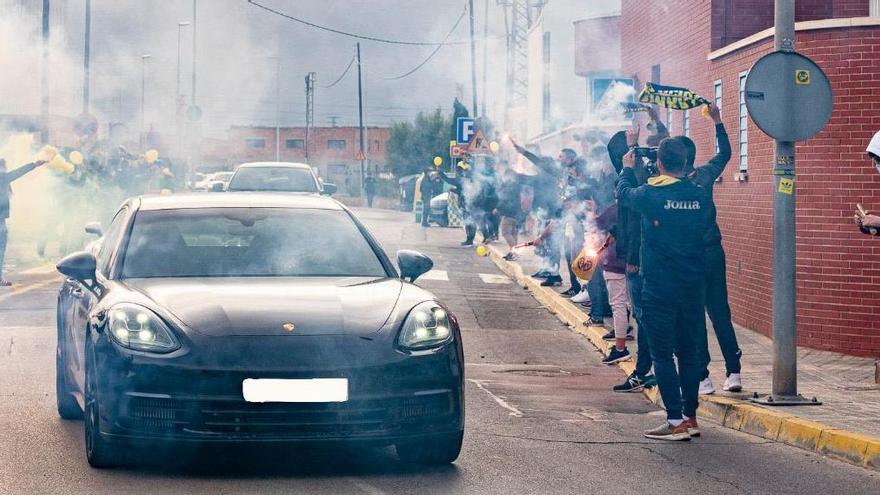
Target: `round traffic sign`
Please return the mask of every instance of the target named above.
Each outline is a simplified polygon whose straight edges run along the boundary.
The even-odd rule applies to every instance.
[[[757,126],[764,132],[775,139],[782,141],[793,142],[806,140],[820,132],[830,118],[833,108],[833,96],[829,80],[820,67],[810,59],[798,53],[777,51],[766,55],[757,61],[750,70],[746,80],[744,99],[750,116]]]
[[[202,111],[199,106],[195,105],[191,105],[187,108],[187,112],[186,112],[188,120],[192,122],[195,122],[200,120],[202,116]]]

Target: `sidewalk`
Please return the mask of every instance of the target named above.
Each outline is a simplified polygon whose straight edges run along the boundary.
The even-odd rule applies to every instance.
[[[772,370],[772,339],[736,325],[737,335],[743,354],[743,393],[732,394],[720,391],[725,375],[723,359],[710,325],[709,338],[711,359],[710,372],[717,391],[714,396],[702,396],[701,411],[726,426],[823,453],[854,463],[880,469],[880,385],[874,384],[875,360],[804,348],[798,348],[798,376],[799,392],[807,398],[817,397],[824,405],[773,408],[756,405],[745,401],[755,393],[766,394],[771,390]],[[494,244],[491,257],[499,267],[531,291],[537,299],[571,325],[573,330],[586,336],[604,353],[610,345],[601,341],[602,330],[584,326],[587,309],[571,303],[558,295],[568,284],[553,289],[541,288],[528,275],[537,271],[539,265],[532,249],[522,249],[517,263],[509,263],[499,258],[506,250],[506,245]],[[632,361],[621,365],[626,373],[632,370]],[[651,400],[658,401],[658,393],[645,393]],[[635,342],[628,342],[631,353],[637,349]],[[792,439],[782,438],[791,432]]]

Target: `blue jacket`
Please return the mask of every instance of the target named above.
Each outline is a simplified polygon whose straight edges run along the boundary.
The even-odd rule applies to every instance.
[[[641,214],[641,270],[645,278],[646,290],[649,286],[656,287],[680,288],[703,283],[705,274],[705,248],[704,237],[709,224],[709,206],[711,199],[707,190],[689,181],[663,175],[650,178],[647,184],[638,187],[634,170],[626,167],[621,174],[618,186],[618,199],[622,205],[633,208]]]

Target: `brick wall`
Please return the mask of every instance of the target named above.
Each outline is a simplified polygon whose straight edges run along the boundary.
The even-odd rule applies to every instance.
[[[880,178],[863,151],[872,134],[880,128],[880,26],[798,32],[798,50],[816,61],[830,77],[835,97],[835,111],[827,127],[818,136],[797,146],[797,170],[798,328],[800,345],[864,356],[880,356],[880,283],[880,240],[860,234],[850,220],[856,202],[861,202],[869,209],[880,209]],[[773,143],[750,121],[748,125],[749,147],[749,181],[741,183],[734,180],[739,154],[739,73],[748,70],[759,57],[772,49],[772,38],[711,61],[706,61],[714,31],[710,21],[714,1],[622,0],[622,73],[638,76],[641,81],[650,79],[652,65],[660,64],[662,83],[687,86],[706,97],[713,97],[713,81],[723,81],[723,119],[733,145],[733,159],[714,192],[728,260],[730,299],[735,322],[768,335],[772,332],[772,214],[773,180],[771,173]],[[691,111],[691,136],[698,146],[698,161],[705,162],[715,150],[711,122]],[[688,6],[689,21],[664,18],[663,5],[674,11]],[[673,126],[675,135],[681,133],[681,112],[675,112]],[[845,11],[844,2],[834,1],[834,13]],[[811,3],[801,0],[798,7]]]

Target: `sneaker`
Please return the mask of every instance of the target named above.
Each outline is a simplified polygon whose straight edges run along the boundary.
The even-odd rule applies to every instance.
[[[602,361],[603,364],[609,365],[617,363],[623,361],[631,359],[631,355],[627,348],[624,348],[622,351],[617,349],[616,347],[612,347],[611,352]]]
[[[553,287],[562,285],[562,280],[561,276],[557,275],[549,275],[539,286],[546,287]]]
[[[575,287],[572,287],[567,290],[561,293],[562,296],[568,297],[572,297],[579,294],[581,292],[580,288],[576,289]]]
[[[532,274],[533,279],[534,278],[547,278],[551,276],[550,272],[549,272],[545,270],[542,270]]]
[[[707,377],[699,383],[699,395],[710,395],[715,393],[715,389],[710,377]]]
[[[585,321],[584,325],[590,327],[590,326],[599,327],[604,327],[604,320],[596,319],[593,316],[589,317],[587,321]]]
[[[689,441],[691,438],[687,424],[683,422],[679,426],[674,426],[667,422],[664,422],[664,424],[652,430],[644,432],[644,437],[658,440],[673,441]]]
[[[581,304],[588,303],[590,300],[588,291],[583,287],[582,290],[571,298],[571,302]]]
[[[0,278],[0,287],[8,287],[12,286],[12,283],[5,279]]]
[[[633,335],[634,330],[632,326],[629,326],[627,331],[626,340],[631,341],[635,340],[635,338],[634,333]]]
[[[518,257],[515,253],[511,252],[510,252],[505,255],[501,258],[507,261],[515,261],[519,258]]]
[[[610,341],[612,342],[616,340],[615,333],[613,330],[610,330],[601,338],[605,341]]]
[[[461,246],[473,246],[473,241],[469,241],[467,240],[460,243]]]
[[[696,418],[687,418],[682,424],[687,426],[688,432],[691,437],[699,437],[701,434]]]
[[[643,378],[634,373],[633,373],[621,384],[613,386],[613,392],[622,393],[633,393],[642,391],[645,387],[645,383]]]
[[[741,392],[742,390],[741,373],[731,373],[727,378],[723,386],[723,391],[734,392]]]
[[[645,389],[650,389],[656,387],[657,383],[656,376],[652,374],[649,374],[643,377],[644,385]]]

